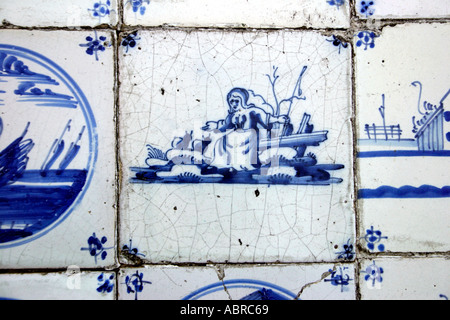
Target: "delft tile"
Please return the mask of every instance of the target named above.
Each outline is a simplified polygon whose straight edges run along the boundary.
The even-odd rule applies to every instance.
[[[450,17],[450,3],[446,0],[423,1],[419,0],[357,0],[355,3],[355,10],[360,18],[377,19],[402,19],[425,18],[446,18]]]
[[[29,27],[67,27],[88,26],[92,27],[104,24],[112,25],[116,25],[118,21],[118,9],[116,0],[80,0],[76,1],[66,0],[53,1],[37,0],[24,0],[20,1],[3,1],[0,5],[0,21],[4,24],[11,24],[16,26]]]
[[[126,246],[124,258],[129,261],[130,253],[140,252],[139,258],[146,262],[274,262],[335,261],[340,256],[344,245],[355,242],[352,185],[352,142],[350,126],[350,89],[349,74],[350,48],[333,45],[333,38],[314,32],[275,31],[271,32],[181,31],[153,30],[134,33],[121,38],[136,41],[132,47],[123,45],[119,63],[121,80],[120,113],[120,134],[122,177],[120,247]],[[251,112],[252,124],[234,121],[238,116],[245,120],[245,112]],[[229,106],[239,101],[246,106],[234,111]],[[264,126],[273,126],[273,130],[264,130]],[[242,146],[247,146],[251,152],[243,151]]]
[[[287,28],[298,27],[333,27],[340,28],[350,26],[350,9],[349,2],[345,0],[317,0],[313,1],[305,0],[284,0],[275,2],[266,0],[216,0],[213,4],[207,0],[198,1],[194,0],[179,0],[175,1],[161,0],[124,0],[124,22],[129,25],[161,26],[168,25],[194,27],[249,27],[262,28],[283,27]]]
[[[450,204],[448,161],[450,153],[450,76],[443,67],[448,63],[448,45],[450,24],[405,24],[385,28],[377,35],[368,33],[356,37],[356,82],[358,141],[358,194],[361,217],[360,226],[365,248],[372,252],[386,251],[399,252],[444,252],[450,249],[447,209]]]
[[[448,300],[450,288],[449,283],[450,278],[447,271],[449,267],[449,263],[448,259],[435,257],[413,258],[399,258],[401,257],[383,258],[380,257],[373,260],[362,260],[360,272],[360,286],[361,300]]]
[[[261,265],[233,267],[222,266],[192,267],[157,266],[135,269],[123,269],[119,276],[118,293],[121,300],[227,300],[351,300],[355,299],[355,285],[353,265],[334,265],[318,264],[316,265]]]
[[[106,43],[113,41],[111,33],[102,31],[45,31],[1,30],[0,58],[1,62],[0,81],[1,138],[0,142],[2,169],[0,191],[1,202],[0,217],[0,268],[58,268],[74,265],[91,268],[115,264],[115,152],[113,51]],[[94,38],[98,38],[99,42],[94,44]]]
[[[115,299],[116,274],[112,272],[81,272],[77,266],[71,266],[66,272],[62,273],[30,274],[0,274],[0,300],[4,299],[13,300],[111,300]]]

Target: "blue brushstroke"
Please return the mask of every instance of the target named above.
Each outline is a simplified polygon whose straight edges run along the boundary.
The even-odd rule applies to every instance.
[[[28,162],[28,153],[30,152],[34,145],[33,141],[29,139],[23,140],[28,130],[30,123],[28,123],[23,133],[20,137],[16,139],[8,146],[0,152],[0,188],[6,185],[11,184],[17,181],[21,176],[25,170]]]
[[[230,280],[226,280],[214,283],[203,287],[191,293],[183,298],[182,300],[197,300],[212,293],[222,291],[227,287],[227,290],[232,289],[257,289],[255,290],[269,289],[286,300],[298,300],[297,295],[282,287],[268,282],[252,279],[234,279]]]
[[[22,49],[14,46],[4,45],[0,46],[6,49],[10,49],[13,51],[1,50],[0,53],[0,77],[9,77],[19,79],[24,79],[43,82],[45,83],[58,85],[58,82],[53,79],[49,76],[42,74],[33,72],[25,65],[23,61],[19,60],[18,57],[24,57],[16,54],[15,49],[20,50]]]
[[[408,186],[404,186],[397,188],[389,186],[381,186],[375,189],[362,189],[358,191],[358,198],[361,199],[391,198],[443,198],[450,197],[450,186],[445,186],[441,188],[429,185],[423,185],[419,187]]]
[[[78,153],[81,147],[78,144],[82,137],[86,127],[84,126],[83,126],[78,136],[76,141],[71,143],[65,156],[61,162],[59,166],[59,170],[65,170],[73,160],[74,160]]]
[[[261,289],[256,291],[240,299],[240,300],[247,301],[257,301],[276,300],[291,300],[286,297],[279,294],[270,289],[263,288]]]
[[[87,98],[73,79],[60,67],[51,60],[31,50],[7,44],[0,44],[0,79],[11,78],[38,83],[59,85],[60,83],[65,86],[78,104],[86,122],[86,126],[89,144],[86,146],[88,155],[86,168],[73,170],[48,170],[44,178],[39,170],[33,171],[26,170],[18,177],[17,182],[28,182],[28,184],[13,184],[0,187],[0,249],[9,248],[28,243],[46,234],[65,220],[81,201],[92,180],[93,170],[97,160],[98,142],[95,119]],[[25,59],[46,70],[57,78],[58,82],[49,76],[33,72],[20,59]],[[38,185],[37,181],[46,184]],[[55,185],[47,185],[50,181]],[[62,186],[60,182],[66,183]]]
[[[434,151],[427,151],[405,150],[399,150],[389,151],[375,151],[359,152],[357,155],[358,158],[365,158],[388,157],[450,157],[450,150]]]
[[[234,87],[228,93],[226,99],[228,109],[225,117],[216,121],[208,121],[200,128],[198,136],[194,136],[193,131],[187,132],[182,136],[174,138],[170,148],[165,152],[147,143],[148,156],[145,161],[147,168],[130,168],[136,175],[131,179],[131,183],[224,183],[228,184],[329,185],[335,183],[342,183],[342,179],[332,177],[329,171],[344,169],[342,164],[320,164],[313,153],[306,153],[307,147],[318,146],[328,139],[328,131],[314,131],[314,125],[310,123],[311,115],[305,112],[296,132],[290,116],[294,101],[306,100],[301,87],[302,79],[308,67],[304,66],[300,72],[291,95],[283,99],[277,96],[276,84],[279,78],[277,67],[273,67],[273,74],[266,74],[270,84],[274,101],[270,103],[260,95],[255,94],[252,90],[240,87]],[[181,174],[167,175],[177,166],[183,166],[188,171]],[[287,114],[281,114],[281,105],[287,103]],[[289,168],[288,173],[276,173],[280,167]],[[250,97],[259,97],[259,102],[252,103]],[[154,160],[158,160],[159,165],[150,165]],[[287,152],[290,156],[284,157],[283,152]],[[197,174],[191,173],[193,169]],[[270,150],[271,155],[267,156]]]
[[[59,220],[70,206],[74,204],[77,197],[82,190],[86,183],[87,171],[83,170],[72,170],[70,171],[65,171],[63,175],[59,175],[54,171],[46,173],[49,179],[44,180],[39,171],[31,172],[26,172],[23,179],[19,178],[16,182],[71,182],[71,185],[43,185],[30,183],[26,185],[7,185],[0,188],[0,220],[2,227],[7,225],[8,228],[0,228],[0,243],[2,244],[21,239],[25,239],[44,229]],[[15,227],[20,224],[22,227]]]
[[[46,89],[43,91],[39,88],[35,87],[37,83],[30,81],[22,81],[14,92],[14,94],[25,97],[25,98],[18,100],[20,102],[40,102],[35,106],[44,106],[59,107],[76,108],[78,103],[78,102],[73,100],[74,97],[67,95],[54,92],[50,89]]]
[[[63,138],[66,132],[70,130],[70,128],[71,120],[70,119],[64,128],[63,131],[58,139],[55,140],[50,149],[41,167],[42,174],[43,174],[50,169],[62,153],[64,149],[65,145],[65,140],[64,142]]]

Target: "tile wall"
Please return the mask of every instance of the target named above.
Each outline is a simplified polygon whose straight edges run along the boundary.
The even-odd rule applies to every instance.
[[[446,0],[295,0],[176,0],[101,0],[57,1],[26,0],[0,3],[0,238],[0,299],[179,300],[398,300],[409,299],[446,300],[449,295],[449,232],[450,174],[448,169],[450,152],[450,3]]]

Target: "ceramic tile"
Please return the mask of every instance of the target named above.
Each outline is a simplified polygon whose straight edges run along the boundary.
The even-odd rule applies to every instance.
[[[19,1],[2,1],[0,8],[0,20],[4,24],[9,24],[26,27],[59,27],[96,26],[104,24],[112,25],[116,25],[118,21],[118,9],[116,0],[79,0],[75,1],[67,0],[52,1],[40,0],[23,0]]]
[[[116,275],[112,272],[82,272],[77,266],[70,266],[66,272],[60,273],[34,274],[0,274],[0,300],[97,300],[113,300],[115,296]]]
[[[124,0],[124,22],[129,25],[135,25],[156,26],[167,25],[197,27],[249,27],[253,28],[292,27],[334,27],[338,28],[350,26],[349,3],[344,0],[317,0],[313,1],[307,0],[283,0],[275,2],[266,0],[217,0],[213,2],[206,0],[179,0],[175,1],[159,0],[142,0],[138,1]]]
[[[141,31],[135,35],[140,43],[134,49],[124,48],[120,58],[121,93],[120,102],[120,136],[123,189],[121,196],[121,247],[130,241],[144,256],[140,257],[147,262],[214,262],[335,261],[342,245],[355,240],[352,183],[352,148],[350,124],[349,77],[350,49],[334,46],[330,38],[314,32],[275,31],[271,32],[242,32],[208,31],[190,32],[157,30]]]
[[[108,45],[113,39],[114,34],[106,31],[45,31],[1,30],[0,59],[1,63],[0,80],[1,138],[0,142],[2,171],[0,181],[1,192],[0,227],[0,268],[58,268],[73,265],[84,267],[97,267],[115,264],[115,151],[113,50]]]
[[[420,258],[377,258],[374,260],[366,260],[362,261],[360,284],[360,289],[363,300],[448,300],[450,287],[449,286],[449,276],[447,272],[449,265],[448,259],[434,257]]]
[[[318,264],[316,265],[276,265],[240,267],[226,266],[192,267],[158,266],[135,269],[123,269],[119,279],[119,299],[130,300],[247,300],[349,300],[355,299],[355,285],[353,265],[336,265]]]
[[[356,81],[357,99],[359,206],[361,213],[360,231],[364,238],[366,249],[405,252],[432,252],[447,251],[449,247],[447,209],[450,204],[449,187],[450,175],[446,169],[450,153],[449,108],[450,78],[444,67],[448,61],[448,38],[450,24],[405,24],[392,27],[385,27],[381,34],[371,38],[375,46],[358,46],[356,57]],[[359,36],[356,41],[370,40]]]
[[[446,0],[423,1],[419,0],[357,0],[355,10],[360,18],[379,19],[394,19],[433,18],[446,18],[450,17],[450,3]]]

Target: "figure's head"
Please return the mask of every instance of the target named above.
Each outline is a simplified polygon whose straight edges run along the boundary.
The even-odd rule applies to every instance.
[[[227,101],[230,109],[230,111],[235,111],[241,108],[245,108],[248,102],[249,96],[249,94],[247,90],[242,88],[234,88],[228,93],[227,97]]]

